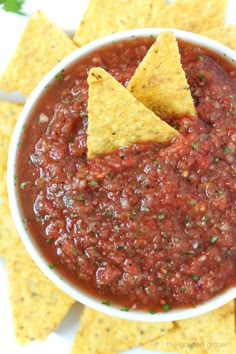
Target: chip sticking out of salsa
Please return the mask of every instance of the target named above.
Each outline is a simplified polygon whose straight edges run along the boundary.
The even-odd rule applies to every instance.
[[[155,42],[149,50],[130,80],[127,88],[132,94],[148,108],[164,119],[169,118],[180,118],[187,115],[191,116],[196,114],[195,108],[188,83],[183,69],[181,64],[178,44],[176,39],[171,31],[165,31],[160,33]]]
[[[93,353],[112,354],[118,354],[131,348],[161,337],[167,335],[173,327],[173,322],[151,323],[125,320],[106,315],[86,307],[85,307],[82,314],[80,326],[75,338],[71,353],[72,354],[82,353],[85,354]],[[109,335],[110,341],[108,338]]]
[[[203,35],[208,37],[221,43],[225,45],[234,50],[236,50],[236,24],[227,24],[222,26],[213,28],[203,33]]]
[[[91,0],[82,20],[75,33],[74,40],[77,45],[81,46],[93,40],[106,35],[134,28],[156,27],[156,21],[161,11],[168,6],[167,2],[164,0],[137,0],[133,1],[119,0],[114,1],[100,0]]]
[[[178,135],[177,131],[159,118],[153,112],[148,109],[140,102],[121,84],[102,68],[92,68],[89,73],[88,80],[89,88],[88,111],[89,112],[87,138],[88,158],[92,158],[97,155],[109,153],[115,149],[124,146],[130,145],[137,142],[154,141],[161,143],[165,143],[169,141],[173,138]]]
[[[23,33],[16,49],[8,65],[0,78],[0,88],[6,92],[17,91],[21,92],[23,95],[28,96],[46,73],[55,65],[67,55],[76,49],[77,47],[64,31],[51,21],[42,11],[38,10],[30,17],[27,25]]]
[[[221,26],[224,24],[225,17],[228,0],[175,0],[160,13],[157,20],[156,27],[180,29],[197,33],[202,33],[208,29],[210,29],[214,27]]]

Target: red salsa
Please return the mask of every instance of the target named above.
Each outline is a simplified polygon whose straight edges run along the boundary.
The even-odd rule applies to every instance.
[[[207,300],[226,289],[236,285],[236,129],[236,65],[198,46],[179,41],[182,62],[196,106],[198,117],[184,117],[178,122],[169,120],[170,124],[178,129],[182,134],[165,147],[154,142],[138,143],[88,161],[86,143],[88,86],[87,81],[88,70],[95,66],[103,67],[125,86],[154,40],[153,38],[133,39],[109,45],[81,59],[68,69],[59,73],[45,91],[25,127],[20,143],[17,166],[17,181],[24,222],[47,259],[50,268],[55,268],[79,287],[95,295],[106,304],[117,304],[126,309],[143,309],[152,313],[176,308],[194,306]]]

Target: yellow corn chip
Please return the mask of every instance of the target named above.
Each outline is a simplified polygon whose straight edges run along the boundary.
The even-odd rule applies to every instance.
[[[16,232],[13,221],[10,212],[8,204],[8,200],[6,182],[6,172],[7,164],[8,152],[11,136],[15,126],[16,121],[22,109],[22,105],[8,102],[0,101],[0,154],[1,158],[0,163],[0,213],[1,217],[0,238],[0,256],[6,256],[7,252],[12,252],[14,246],[17,238],[18,240],[18,234],[15,239]]]
[[[3,134],[8,137],[11,137],[13,131],[18,117],[21,111],[23,106],[20,104],[18,104],[10,102],[0,101],[0,127],[1,139],[0,139],[2,142],[2,134]],[[1,152],[1,157],[3,157],[2,153]],[[1,161],[2,163],[2,158]]]
[[[213,28],[205,32],[203,32],[203,35],[219,42],[225,45],[234,50],[236,50],[236,24],[226,24],[226,25],[218,27]]]
[[[81,46],[95,39],[109,34],[134,28],[155,27],[155,22],[159,15],[160,11],[168,6],[166,1],[162,0],[119,0],[115,1],[99,0],[91,0],[79,27],[78,27],[73,40],[80,46]]]
[[[89,73],[88,81],[89,85],[89,91],[88,108],[89,112],[87,145],[88,149],[88,159],[97,155],[111,152],[115,149],[124,146],[137,142],[151,141],[152,140],[162,143],[170,140],[178,134],[176,130],[163,121],[152,112],[145,107],[142,103],[137,101],[125,88],[108,73],[101,68],[92,68]]]
[[[186,115],[196,115],[195,109],[189,86],[186,79],[185,74],[180,61],[180,56],[177,42],[172,32],[168,31],[161,32],[155,42],[149,50],[144,58],[136,70],[127,87],[132,94],[148,108],[162,118],[180,118]]]
[[[150,350],[156,350],[168,352],[178,352],[182,354],[188,353],[192,354],[217,353],[226,354],[235,352],[236,346],[236,341],[234,319],[234,301],[232,301],[220,308],[202,315],[186,320],[176,321],[174,324],[174,329],[170,331],[167,335],[156,340],[145,344],[144,347]]]
[[[180,29],[192,32],[202,33],[208,29],[215,27],[220,26],[224,24],[225,17],[228,0],[177,0],[173,2],[160,13],[156,22],[156,27],[171,28]]]
[[[77,48],[71,39],[41,11],[36,11],[30,18],[28,23],[22,35],[15,52],[12,57],[0,80],[0,89],[10,92],[16,90],[27,96],[28,96],[46,73],[56,64],[66,56]]]
[[[11,305],[16,339],[21,344],[29,342],[33,340],[44,340],[52,332],[56,329],[75,301],[60,290],[47,279],[34,263],[24,248],[23,244],[17,244],[15,250],[15,255],[7,258],[7,264],[9,291]]]
[[[71,354],[117,354],[136,346],[147,342],[165,335],[170,331],[173,326],[172,322],[154,323],[131,321],[116,318],[106,315],[85,307],[82,315],[79,329],[75,338]]]

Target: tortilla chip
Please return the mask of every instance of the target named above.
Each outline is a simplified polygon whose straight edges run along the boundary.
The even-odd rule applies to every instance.
[[[168,31],[161,32],[155,42],[149,50],[144,58],[136,70],[127,87],[132,94],[148,108],[164,119],[169,118],[180,118],[187,115],[196,115],[195,109],[189,86],[183,69],[181,64],[178,44],[172,32]]]
[[[24,344],[33,340],[41,340],[46,339],[48,335],[56,329],[75,301],[56,287],[51,281],[47,279],[34,263],[24,248],[23,244],[18,244],[14,256],[8,257],[7,261],[7,265],[9,289],[9,293],[11,305],[16,339],[20,344]]]
[[[155,27],[156,20],[159,16],[160,11],[169,6],[165,0],[120,0],[115,1],[99,0],[91,0],[82,20],[74,36],[74,40],[77,45],[81,46],[93,40],[104,36],[110,34],[134,28]]]
[[[101,68],[92,68],[89,73],[88,81],[89,87],[88,112],[89,111],[87,139],[88,154],[88,158],[92,158],[97,155],[111,152],[115,149],[120,147],[129,145],[136,142],[155,141],[162,143],[169,141],[179,133],[176,130],[163,121],[152,112],[145,107],[142,103],[137,101],[128,91],[124,86],[114,79],[111,75]]]
[[[27,96],[29,95],[38,83],[49,70],[66,56],[77,48],[71,39],[66,34],[66,33],[50,20],[43,12],[38,10],[31,16],[19,42],[15,52],[12,57],[0,80],[0,89],[10,92],[16,90]]]
[[[177,0],[173,2],[160,13],[156,22],[156,27],[171,28],[180,29],[192,32],[198,33],[202,33],[207,30],[218,26],[222,26],[224,23],[228,1],[228,0],[185,0]]]
[[[20,104],[18,104],[10,102],[0,101],[0,133],[3,134],[8,137],[11,137],[12,134],[18,117],[21,111],[23,106]],[[1,152],[1,157],[3,157],[2,153]],[[2,158],[1,161],[2,163]]]
[[[186,353],[195,354],[208,354],[204,347],[204,344],[199,341],[199,335],[196,331],[194,334],[190,335],[183,329],[174,324],[174,328],[166,335],[157,339],[157,340],[146,343],[143,347],[149,350],[154,350],[162,352],[166,352],[186,354]]]
[[[152,323],[134,321],[130,321],[109,316],[85,307],[82,314],[80,326],[75,338],[71,354],[118,354],[131,348],[149,341],[155,338],[158,338],[165,335],[170,331],[173,326],[172,322]]]
[[[22,105],[8,102],[0,101],[0,154],[1,158],[0,163],[0,213],[1,217],[0,238],[0,256],[6,256],[7,252],[11,252],[12,248],[10,244],[10,240],[14,239],[15,240],[14,236],[16,233],[13,221],[10,212],[8,204],[8,200],[6,182],[6,174],[7,164],[8,152],[11,136],[15,126],[16,121],[22,109]],[[18,240],[18,234],[16,238]]]
[[[219,353],[223,354],[234,353],[236,348],[235,347],[236,340],[234,320],[234,301],[232,301],[227,304],[215,310],[199,316],[189,319],[174,322],[174,329],[169,332],[166,336],[158,339],[158,341],[153,341],[144,345],[146,349],[170,352],[180,352],[181,354],[190,353],[202,354],[207,353]]]
[[[214,28],[211,29],[205,32],[203,32],[203,35],[219,42],[225,45],[234,50],[236,50],[236,24],[226,24],[226,25]]]

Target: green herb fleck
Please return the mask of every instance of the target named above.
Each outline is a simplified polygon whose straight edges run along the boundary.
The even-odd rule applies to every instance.
[[[224,149],[224,153],[226,154],[230,152],[231,150],[229,146],[225,146]]]
[[[55,264],[52,263],[48,265],[49,269],[51,269],[55,268]]]
[[[94,180],[90,180],[89,183],[90,185],[95,186],[99,183],[98,182]]]
[[[203,220],[205,222],[209,220],[209,217],[206,215],[205,214],[202,218],[202,222]]]
[[[108,306],[110,306],[110,301],[106,300],[101,302],[103,303],[101,304]]]
[[[22,182],[20,185],[20,189],[23,189],[23,191],[25,187],[27,183],[28,182]]]
[[[80,193],[77,198],[78,200],[83,201],[84,201],[84,198]]]
[[[152,309],[148,311],[150,312],[149,313],[153,315],[154,314],[156,314],[156,311]]]
[[[200,55],[198,56],[197,57],[198,60],[203,60],[204,58],[204,56]]]
[[[195,275],[192,275],[192,279],[195,281],[199,280],[199,276],[197,274],[193,274]]]
[[[128,306],[124,306],[124,307],[120,309],[121,311],[128,312],[129,311],[129,307]]]
[[[119,225],[114,225],[114,230],[119,230]]]
[[[49,244],[52,244],[53,243],[53,239],[48,239],[45,241]]]
[[[22,11],[22,7],[25,1],[26,0],[0,0],[0,5],[4,11],[9,12],[16,13],[21,15],[25,15]]]
[[[162,306],[162,310],[165,311],[165,312],[170,310],[170,305],[168,304],[166,304]]]
[[[215,243],[218,239],[218,236],[215,235],[211,237],[210,241],[211,243]]]
[[[144,211],[149,211],[149,208],[145,206],[144,205],[141,209]]]
[[[59,73],[55,75],[55,78],[59,81],[61,81],[59,82],[63,81],[64,78],[61,73]]]
[[[166,215],[165,217],[165,214],[161,213],[162,214],[158,214],[158,220],[161,220],[165,219]]]
[[[192,142],[191,146],[193,150],[194,149],[197,149],[198,145],[198,142]]]

